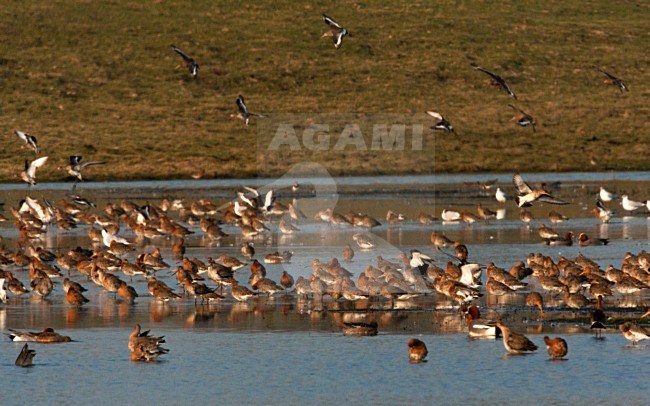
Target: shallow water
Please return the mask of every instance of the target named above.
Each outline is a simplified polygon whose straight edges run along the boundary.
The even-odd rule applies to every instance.
[[[61,285],[44,301],[10,297],[6,304],[0,304],[0,329],[40,330],[48,325],[75,339],[74,344],[32,345],[37,352],[34,368],[20,369],[12,365],[22,345],[0,340],[0,378],[6,384],[3,399],[16,405],[29,388],[29,402],[66,403],[185,403],[189,402],[275,404],[380,403],[384,404],[517,402],[526,399],[540,403],[646,403],[647,367],[650,355],[649,346],[632,346],[612,327],[602,341],[592,338],[585,320],[588,310],[577,312],[563,309],[561,298],[546,296],[546,322],[525,306],[522,293],[498,298],[487,295],[477,302],[487,316],[501,317],[541,347],[536,355],[507,357],[501,341],[468,339],[455,304],[438,294],[405,302],[362,301],[356,304],[297,299],[293,296],[259,297],[248,303],[195,304],[191,298],[162,305],[152,300],[141,277],[131,282],[140,295],[135,304],[123,303],[78,275],[72,277],[89,288],[89,303],[80,309],[64,304]],[[620,265],[624,253],[648,249],[650,219],[645,212],[625,216],[614,202],[607,204],[619,213],[605,226],[591,215],[599,185],[642,201],[650,197],[650,182],[646,173],[524,175],[527,181],[563,182],[555,194],[574,203],[566,207],[536,206],[531,210],[537,219],[530,227],[523,225],[513,204],[499,205],[493,198],[494,189],[485,192],[472,183],[497,178],[502,189],[511,190],[510,175],[459,175],[436,177],[346,178],[334,180],[335,189],[319,190],[317,186],[328,182],[300,180],[305,186],[299,192],[277,191],[283,202],[297,196],[300,208],[308,215],[325,205],[335,205],[340,214],[351,210],[368,213],[382,220],[388,208],[404,213],[408,221],[398,225],[383,225],[370,231],[379,246],[369,251],[357,250],[353,262],[343,265],[356,276],[379,255],[396,263],[399,252],[415,248],[430,255],[443,266],[450,258],[432,250],[428,237],[433,229],[444,232],[450,239],[466,242],[472,260],[508,268],[532,252],[571,258],[580,252],[602,265]],[[308,220],[297,225],[302,231],[293,235],[277,235],[277,225],[271,225],[271,234],[254,239],[258,258],[279,249],[295,252],[290,264],[266,265],[269,277],[277,281],[284,269],[296,277],[309,275],[314,257],[326,261],[339,254],[359,228],[333,226]],[[220,181],[83,184],[76,191],[103,208],[106,202],[118,203],[123,198],[157,203],[164,197],[192,201],[205,198],[224,205],[240,185],[264,186],[267,180],[247,181]],[[586,232],[593,238],[610,238],[610,244],[603,247],[551,247],[541,244],[536,229],[552,208],[572,218],[552,227],[559,232]],[[154,364],[130,363],[126,340],[135,322],[166,338],[170,353]],[[197,225],[190,225],[186,256],[203,259],[224,254],[240,257],[241,236],[235,227],[223,227],[231,235],[220,242],[207,241]],[[478,203],[491,209],[506,208],[506,219],[486,222],[420,225],[414,218],[422,211],[439,216],[442,208],[475,211]],[[55,202],[67,196],[69,184],[42,185],[28,191],[23,186],[3,185],[1,202],[13,207],[26,195]],[[40,243],[59,253],[77,245],[88,246],[87,224],[70,231],[49,230]],[[607,298],[608,315],[635,316],[650,302],[648,293]],[[379,337],[343,337],[339,323],[360,314],[379,323]],[[136,244],[138,253],[161,247],[163,258],[174,267],[170,239],[139,240],[127,229],[120,234]],[[561,334],[569,344],[568,361],[548,361],[542,336]],[[409,364],[405,344],[411,336],[420,338],[429,346],[429,363]],[[18,235],[10,223],[0,223],[0,233],[7,248],[14,248]],[[168,269],[156,275],[175,288],[175,280]],[[26,285],[29,280],[27,272],[11,269]],[[236,277],[245,283],[250,272],[242,269]]]

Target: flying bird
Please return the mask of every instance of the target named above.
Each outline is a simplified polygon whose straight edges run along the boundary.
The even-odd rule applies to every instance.
[[[440,130],[450,132],[454,132],[454,129],[452,125],[439,113],[432,111],[427,111],[426,113],[437,120],[436,124],[430,129],[436,130]]]
[[[330,30],[322,34],[321,38],[326,37],[332,37],[334,44],[335,48],[338,49],[342,46],[342,38],[347,35],[352,36],[348,31],[348,30],[342,27],[329,17],[323,14],[323,19],[325,23],[329,25]]]
[[[535,132],[535,126],[536,122],[533,117],[524,111],[511,104],[507,105],[520,113],[512,117],[511,121],[514,121],[518,125],[524,127],[529,125],[532,126],[533,131]]]
[[[492,72],[480,66],[471,65],[476,69],[485,73],[492,78],[494,83],[504,89],[512,98],[517,99],[516,95],[511,89],[504,79]]]
[[[605,79],[604,82],[606,84],[614,85],[618,86],[621,93],[628,91],[629,91],[624,81],[601,68],[596,66],[593,66],[594,69],[602,73],[607,76],[608,79]]]
[[[25,160],[25,170],[20,174],[20,178],[27,183],[31,185],[36,185],[36,169],[37,169],[44,165],[48,158],[47,156],[36,159],[30,163],[28,160]]]
[[[257,113],[253,113],[248,111],[244,101],[244,97],[240,94],[236,100],[239,111],[236,116],[244,121],[247,126],[249,123],[249,119],[251,116],[261,118],[268,116],[261,114]]]
[[[83,156],[69,156],[69,164],[64,168],[67,172],[67,173],[76,178],[76,181],[83,181],[82,170],[91,165],[105,164],[105,162],[99,161],[95,161],[81,162]]]
[[[180,49],[172,45],[172,49],[179,55],[181,56],[184,61],[186,68],[187,66],[192,77],[197,77],[199,68],[199,64],[192,58],[183,51]]]
[[[536,201],[559,205],[564,205],[569,204],[568,202],[555,198],[543,189],[539,189],[533,190],[522,178],[517,172],[513,176],[513,182],[518,191],[519,195],[515,199],[516,203],[518,207],[528,207],[532,206],[532,203]]]
[[[25,145],[28,148],[34,150],[34,153],[37,154],[40,152],[37,141],[36,137],[30,134],[17,130],[15,130],[15,133]]]

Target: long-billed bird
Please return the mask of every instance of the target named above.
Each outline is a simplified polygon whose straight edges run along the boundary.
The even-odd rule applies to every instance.
[[[536,121],[532,116],[521,109],[509,103],[508,106],[515,110],[519,112],[519,114],[517,114],[511,118],[511,121],[520,126],[524,127],[529,125],[532,126],[533,131],[535,132],[535,127]]]
[[[20,174],[20,178],[27,183],[31,185],[36,185],[36,169],[37,169],[44,165],[48,158],[46,155],[45,157],[41,157],[30,162],[27,160],[25,160],[25,170]]]
[[[518,207],[527,207],[532,206],[532,203],[538,201],[558,205],[564,205],[569,204],[568,202],[555,198],[543,189],[539,189],[533,190],[522,178],[517,172],[513,176],[513,182],[518,191],[519,195],[515,199],[516,203]]]
[[[28,148],[33,150],[37,156],[40,151],[40,150],[38,146],[37,139],[36,137],[30,134],[17,130],[13,131],[25,145]]]
[[[427,114],[437,120],[435,124],[431,129],[436,130],[440,130],[450,132],[454,132],[454,128],[453,127],[440,113],[432,111],[426,111]]]
[[[608,79],[605,79],[604,82],[605,84],[614,85],[618,86],[618,87],[622,94],[624,92],[629,91],[624,81],[601,68],[597,66],[593,66],[594,69],[602,73],[607,76]]]
[[[517,99],[516,95],[511,89],[504,79],[498,75],[480,66],[473,64],[472,65],[473,68],[485,73],[491,77],[494,83],[505,90],[512,98]]]
[[[199,64],[192,58],[183,51],[175,46],[173,45],[172,44],[172,49],[179,55],[181,56],[183,60],[185,65],[189,70],[190,73],[192,77],[197,77],[199,68]]]
[[[342,46],[342,38],[347,35],[351,37],[352,36],[347,29],[342,27],[331,18],[323,14],[323,19],[325,23],[329,25],[330,30],[322,34],[321,38],[326,37],[332,37],[334,44],[335,48],[338,49]]]
[[[249,119],[251,116],[261,118],[266,117],[266,115],[257,113],[253,113],[248,111],[244,101],[244,97],[241,95],[239,95],[236,100],[236,103],[238,107],[239,112],[237,113],[236,117],[242,119],[247,126],[249,123]]]

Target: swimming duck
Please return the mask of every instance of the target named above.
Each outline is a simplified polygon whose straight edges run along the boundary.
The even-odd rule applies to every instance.
[[[24,367],[28,367],[32,366],[32,360],[36,354],[35,350],[30,350],[27,343],[25,344],[22,349],[15,362],[16,366]]]
[[[500,331],[496,326],[496,322],[480,318],[480,310],[474,305],[472,305],[467,308],[461,307],[465,312],[465,318],[468,329],[469,336],[475,338],[494,338],[499,337]]]
[[[141,332],[141,328],[139,324],[136,324],[133,331],[129,336],[128,347],[131,352],[131,357],[129,358],[133,361],[152,361],[157,359],[160,355],[168,353],[170,351],[160,346],[160,344],[165,343],[164,336],[158,337],[148,335],[150,331]]]
[[[57,333],[51,328],[46,328],[41,332],[23,332],[16,330],[10,329],[11,333],[7,334],[12,341],[34,342],[43,343],[48,343],[71,342],[71,338],[68,336],[64,336]]]

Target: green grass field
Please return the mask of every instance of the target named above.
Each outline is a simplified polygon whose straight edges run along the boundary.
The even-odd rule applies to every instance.
[[[243,6],[237,1],[7,1],[0,10],[0,132],[4,140],[0,156],[0,182],[15,182],[25,159],[34,155],[22,147],[13,132],[17,128],[37,135],[43,154],[51,158],[38,174],[39,181],[70,179],[65,172],[56,170],[73,154],[83,155],[85,160],[104,160],[107,166],[87,168],[86,176],[93,180],[185,178],[204,169],[206,177],[243,177],[281,174],[294,164],[312,159],[325,165],[333,175],[491,171],[647,170],[650,166],[650,106],[648,59],[650,4],[644,2],[595,0],[578,2],[525,0],[514,2],[468,1],[319,1],[308,4],[296,1],[257,1]],[[274,151],[258,148],[258,131],[288,113],[307,123],[319,120],[320,115],[354,115],[364,121],[371,114],[424,118],[424,110],[438,110],[456,127],[456,135],[425,130],[423,150],[385,151]],[[325,12],[353,33],[337,51],[330,39],[319,39],[327,27],[320,17]],[[250,110],[269,114],[267,125],[254,119],[249,127],[229,115],[236,112],[235,98],[243,94]],[[487,76],[471,68],[473,62],[500,74],[519,96],[517,102],[487,83]],[[199,79],[193,80],[169,46],[175,44],[200,63]],[[537,119],[537,132],[513,124],[511,101]],[[591,68],[599,65],[626,80],[631,92],[622,94],[616,87],[603,84],[604,76]],[[598,164],[590,165],[590,152]]]

